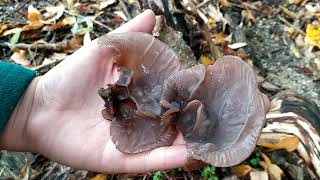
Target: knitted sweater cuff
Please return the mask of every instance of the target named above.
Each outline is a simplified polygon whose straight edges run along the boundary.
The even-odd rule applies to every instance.
[[[0,101],[1,99],[0,106],[0,133],[4,131],[5,126],[14,110],[22,95],[23,95],[29,84],[36,75],[36,72],[17,65],[8,63],[1,61],[0,62]]]

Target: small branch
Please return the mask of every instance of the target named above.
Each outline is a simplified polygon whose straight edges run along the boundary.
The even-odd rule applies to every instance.
[[[303,35],[306,35],[306,33],[299,28],[294,25],[291,23],[287,21],[287,20],[280,16],[278,16],[278,19],[288,26],[293,28],[297,31]]]
[[[210,3],[210,0],[206,0],[202,2],[197,5],[196,8],[202,8],[200,7],[205,6],[209,1]]]
[[[69,44],[65,41],[63,41],[53,44],[49,43],[41,44],[33,44],[19,43],[14,45],[14,48],[25,49],[35,50],[38,49],[42,49],[56,51],[62,51],[66,49],[68,45]],[[0,47],[9,47],[9,49],[12,45],[8,43],[2,43],[1,45],[0,43]]]
[[[44,64],[34,67],[30,68],[30,69],[35,71],[39,71],[46,68],[54,65],[54,66],[62,61],[63,60],[55,60],[51,62],[50,63]]]
[[[128,20],[132,19],[132,15],[130,14],[126,5],[124,1],[123,0],[119,0],[120,5],[122,8]]]

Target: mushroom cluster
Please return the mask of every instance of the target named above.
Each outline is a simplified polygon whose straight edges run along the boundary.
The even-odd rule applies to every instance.
[[[110,84],[99,90],[99,94],[105,102],[105,108],[102,112],[104,118],[111,120],[110,134],[113,141],[119,151],[132,154],[147,151],[158,147],[171,145],[177,135],[178,131],[182,132],[187,147],[190,162],[197,160],[219,167],[236,165],[246,159],[253,151],[262,128],[265,123],[265,116],[262,96],[257,86],[256,78],[252,68],[238,57],[226,56],[219,58],[214,65],[197,65],[187,69],[180,69],[179,59],[175,52],[166,45],[149,34],[134,32],[119,34],[109,34],[98,39],[99,46],[112,49],[116,54],[114,62],[118,69],[119,77],[115,84]]]

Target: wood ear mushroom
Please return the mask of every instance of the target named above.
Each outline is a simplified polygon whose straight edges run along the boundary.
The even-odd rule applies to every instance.
[[[220,167],[237,165],[247,158],[255,148],[258,138],[265,123],[265,114],[262,96],[258,88],[255,75],[250,66],[237,57],[231,56],[226,56],[218,59],[214,65],[199,65],[186,69],[180,69],[179,59],[175,52],[161,42],[150,35],[136,32],[130,33],[106,35],[97,40],[100,47],[114,49],[117,54],[113,62],[118,67],[119,77],[117,82],[99,90],[99,94],[105,101],[104,117],[108,116],[112,119],[110,133],[113,141],[119,151],[126,153],[138,153],[163,146],[170,146],[176,137],[177,129],[183,133],[190,159],[199,160]],[[194,169],[190,165],[188,169]]]

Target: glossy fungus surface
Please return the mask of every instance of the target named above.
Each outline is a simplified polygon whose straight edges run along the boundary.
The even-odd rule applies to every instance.
[[[170,123],[165,126],[161,125],[161,109],[159,101],[162,93],[162,87],[164,82],[170,75],[179,70],[180,64],[177,56],[173,51],[160,41],[148,34],[130,32],[132,33],[105,35],[98,39],[98,43],[100,47],[113,49],[116,54],[114,62],[118,68],[119,78],[115,84],[110,84],[105,88],[99,90],[100,96],[104,99],[106,108],[103,112],[105,118],[113,119],[111,125],[110,133],[113,141],[119,150],[126,153],[137,153],[158,147],[171,145],[176,135],[176,130],[174,125]]]
[[[250,66],[237,57],[230,56],[226,56],[217,60],[214,65],[205,66],[203,65],[198,65],[188,69],[181,70],[170,77],[165,83],[161,102],[169,108],[178,108],[179,110],[176,116],[177,126],[182,133],[187,144],[188,151],[191,157],[211,164],[215,166],[231,166],[239,163],[248,157],[253,151],[262,128],[265,122],[265,116],[262,96],[257,86],[257,82],[253,71]]]
[[[258,88],[255,75],[251,67],[240,59],[233,56],[225,56],[217,60],[214,65],[199,65],[186,69],[179,70],[180,66],[179,60],[176,54],[164,44],[150,35],[142,33],[125,33],[104,36],[98,39],[98,44],[104,48],[112,48],[116,53],[114,63],[118,67],[119,79],[115,84],[110,84],[99,90],[100,96],[105,100],[105,108],[102,115],[107,119],[111,119],[111,138],[118,149],[125,153],[137,153],[163,146],[171,145],[177,134],[176,127],[181,131],[185,139],[190,159],[199,160],[217,166],[233,166],[246,159],[254,149],[265,121],[265,116],[262,96]],[[193,169],[191,163],[188,169]]]

